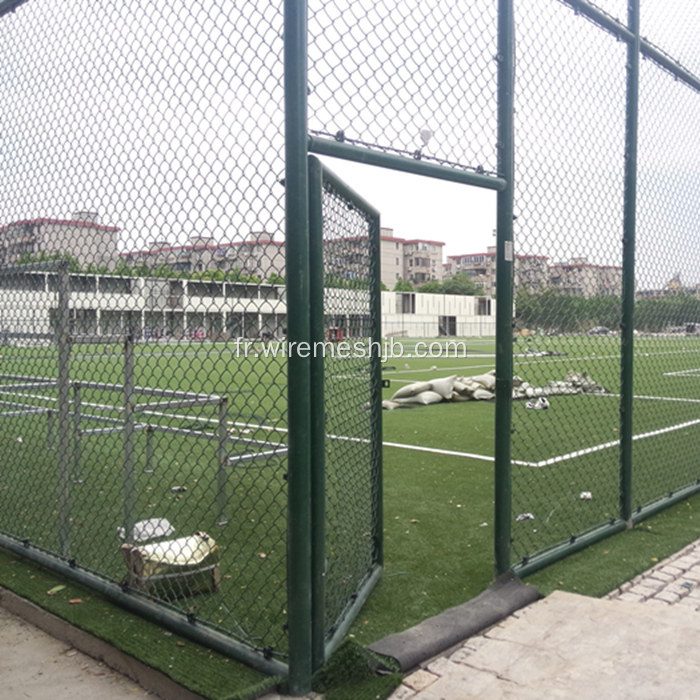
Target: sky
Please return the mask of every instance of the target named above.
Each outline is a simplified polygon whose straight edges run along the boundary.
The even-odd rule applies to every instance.
[[[419,238],[445,242],[444,255],[453,255],[485,252],[487,247],[495,244],[496,212],[496,196],[493,191],[375,167],[366,166],[337,159],[324,157],[326,165],[381,212],[381,226],[394,229],[394,236],[408,239]]]
[[[177,246],[200,234],[222,242],[239,240],[252,231],[266,231],[281,241],[284,229],[282,3],[204,0],[194,3],[154,0],[138,3],[28,1],[0,22],[0,223],[43,216],[67,218],[76,210],[98,210],[102,222],[122,228],[122,249],[144,248],[157,238]],[[348,140],[388,147],[411,157],[414,151],[473,168],[496,169],[496,1],[405,0],[309,2],[309,127],[312,133],[331,138],[340,130]],[[516,252],[545,255],[557,263],[581,256],[596,264],[621,264],[625,46],[556,0],[518,0],[516,4]],[[685,283],[700,282],[700,254],[692,244],[700,227],[700,140],[696,138],[700,99],[647,62],[643,62],[640,127],[639,245],[641,278],[647,286],[661,285],[679,271]],[[445,255],[479,253],[495,243],[495,192],[325,157],[327,165],[382,213],[382,225],[394,229],[395,236],[445,241]],[[642,0],[642,33],[700,73],[700,14],[696,0]],[[600,7],[624,20],[625,0],[599,0]],[[432,133],[426,145],[420,135],[425,129]]]

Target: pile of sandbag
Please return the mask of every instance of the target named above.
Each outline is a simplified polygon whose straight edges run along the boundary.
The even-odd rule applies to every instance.
[[[413,382],[402,387],[389,399],[382,402],[383,409],[390,410],[407,405],[428,405],[443,402],[452,402],[490,400],[495,399],[495,369],[487,373],[468,377],[454,375],[430,381]],[[571,395],[585,393],[608,393],[604,387],[593,380],[585,373],[569,371],[563,381],[550,381],[544,386],[536,387],[516,375],[513,378],[513,399],[522,399],[558,395]]]
[[[516,375],[513,378],[513,399],[519,399],[558,395],[593,394],[602,394],[609,393],[604,387],[596,382],[584,372],[580,373],[568,371],[563,381],[549,381],[546,385],[539,387],[533,386]]]
[[[445,401],[451,402],[481,400],[492,400],[495,396],[495,369],[486,374],[469,377],[463,377],[455,375],[435,380],[414,382],[402,387],[388,400],[383,401],[383,408],[390,410],[406,405],[415,404],[428,405]]]

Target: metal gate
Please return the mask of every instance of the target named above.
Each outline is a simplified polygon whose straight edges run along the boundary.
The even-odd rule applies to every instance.
[[[313,534],[314,628],[314,656],[319,664],[343,637],[379,575],[382,562],[381,453],[381,371],[379,214],[312,156],[309,161],[310,209],[311,331],[314,342],[311,373]]]

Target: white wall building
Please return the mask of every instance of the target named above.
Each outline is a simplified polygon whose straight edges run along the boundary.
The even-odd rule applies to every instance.
[[[122,333],[128,328],[140,339],[185,338],[220,340],[241,337],[258,338],[266,334],[279,338],[286,336],[286,290],[283,285],[255,284],[194,280],[83,274],[69,274],[71,333],[78,335],[100,336]],[[490,298],[408,292],[381,292],[382,335],[388,337],[489,336],[495,335],[495,301]],[[14,268],[0,275],[0,342],[14,334],[43,335],[47,341],[54,328],[58,305],[58,272],[20,271]],[[342,329],[345,337],[367,337],[370,326],[367,290],[327,288],[325,292],[325,323]]]

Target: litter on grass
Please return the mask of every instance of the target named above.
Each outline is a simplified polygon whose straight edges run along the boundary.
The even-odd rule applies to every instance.
[[[127,538],[123,527],[118,527],[118,533],[121,539],[130,541],[136,543],[145,542],[149,540],[168,536],[174,532],[174,528],[166,518],[153,518],[145,520],[139,521],[134,524],[131,537]]]

